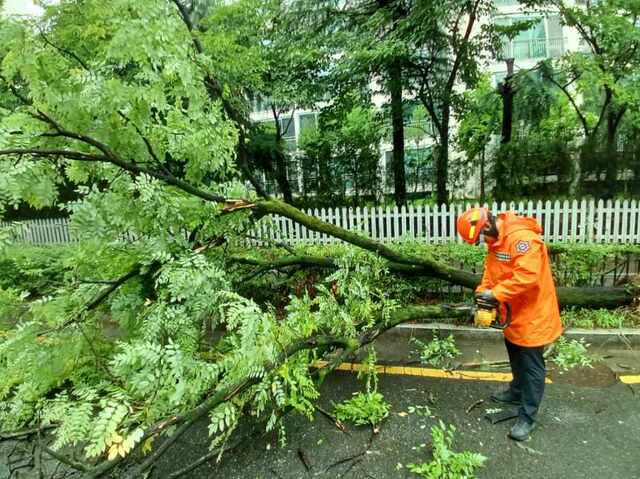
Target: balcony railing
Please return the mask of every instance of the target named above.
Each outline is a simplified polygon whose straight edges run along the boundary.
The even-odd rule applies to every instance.
[[[561,37],[550,38],[523,40],[504,41],[501,57],[504,59],[513,58],[516,60],[533,59],[537,59],[555,57],[562,55],[565,50],[564,45],[566,40]]]

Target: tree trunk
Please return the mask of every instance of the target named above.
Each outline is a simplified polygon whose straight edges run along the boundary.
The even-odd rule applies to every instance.
[[[389,69],[389,89],[391,100],[392,139],[393,149],[393,155],[394,197],[395,201],[398,206],[406,204],[406,186],[404,156],[404,122],[403,109],[402,86],[402,72],[400,63],[396,59]]]
[[[608,197],[612,197],[617,191],[618,187],[619,156],[617,145],[617,131],[619,123],[626,111],[626,107],[622,107],[618,109],[613,108],[610,104],[607,114],[607,132],[606,149],[607,147],[606,162],[607,162],[605,183]]]
[[[285,202],[292,204],[293,201],[292,192],[287,176],[287,156],[284,150],[284,144],[283,135],[278,113],[274,105],[271,106],[276,128],[275,142],[276,142],[275,148],[276,154],[275,162],[276,164],[274,173],[276,182]]]
[[[495,179],[495,186],[494,193],[497,201],[506,199],[507,194],[511,189],[509,184],[507,184],[510,180],[510,165],[507,163],[510,159],[510,155],[506,155],[504,145],[508,145],[511,141],[513,124],[513,109],[514,93],[512,85],[513,71],[513,59],[506,59],[507,70],[507,74],[502,82],[498,86],[497,91],[501,98],[502,102],[502,117],[500,146],[495,161],[494,175]]]
[[[513,112],[513,107],[514,93],[512,85],[514,59],[506,59],[507,69],[507,74],[498,88],[498,92],[502,98],[503,108],[502,123],[501,140],[501,144],[505,144],[511,141],[512,134]]]
[[[292,190],[287,175],[287,156],[280,143],[277,147],[275,175],[275,179],[286,203],[292,204],[293,202]]]
[[[450,118],[450,103],[448,98],[443,100],[441,127],[439,131],[439,144],[436,157],[436,200],[438,205],[447,204],[449,200],[449,194],[447,189],[448,179],[449,128]]]
[[[483,203],[485,202],[485,163],[486,155],[485,157],[486,146],[483,146],[480,155],[480,202]]]

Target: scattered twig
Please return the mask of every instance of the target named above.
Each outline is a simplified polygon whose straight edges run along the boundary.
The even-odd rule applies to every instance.
[[[341,478],[345,476],[357,465],[364,459],[360,458],[353,461],[352,462],[339,477]]]
[[[466,408],[465,412],[468,414],[474,409],[478,406],[484,403],[484,399],[480,399],[471,404],[470,406]]]
[[[10,479],[13,475],[15,473],[21,469],[25,468],[32,467],[34,466],[34,462],[32,457],[25,461],[27,462],[13,466],[9,469],[9,477]]]
[[[556,345],[557,344],[553,343],[544,351],[543,356],[544,359],[547,359],[553,355],[556,349]]]
[[[334,425],[341,431],[348,434],[348,432],[345,427],[343,423],[333,415],[321,407],[317,405],[315,405],[315,409],[322,414]]]
[[[44,452],[53,457],[59,461],[71,467],[72,468],[82,472],[85,472],[89,470],[89,467],[86,465],[75,461],[53,450],[46,446],[43,446],[42,449]]]
[[[541,452],[527,446],[526,446],[519,442],[516,442],[516,445],[520,448],[526,452],[530,454],[543,456],[544,454]]]
[[[217,448],[202,456],[198,459],[185,467],[168,475],[166,479],[176,479],[192,471],[201,465],[224,453],[228,452],[234,449],[244,442],[248,438],[254,437],[256,434],[256,428],[247,436],[240,436],[230,444],[222,448]]]
[[[355,455],[344,458],[333,463],[329,465],[324,469],[324,473],[326,473],[333,468],[360,458],[365,455],[367,451],[365,450]]]
[[[57,427],[57,425],[52,424],[50,425],[46,425],[39,428],[35,428],[18,431],[12,433],[8,433],[0,434],[0,440],[19,440],[27,438],[32,435],[43,431]]]
[[[496,361],[489,361],[469,363],[464,363],[460,364],[461,368],[468,368],[485,367],[504,366],[509,365],[509,360],[498,360]]]
[[[307,457],[305,452],[300,448],[298,448],[297,453],[298,456],[300,460],[304,466],[307,472],[309,472],[312,468],[312,466]]]

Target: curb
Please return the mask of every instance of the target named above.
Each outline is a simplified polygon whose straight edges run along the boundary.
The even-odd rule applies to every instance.
[[[452,334],[457,339],[469,339],[502,342],[502,332],[495,329],[485,329],[468,326],[453,325],[449,323],[437,323],[417,324],[401,324],[389,330],[386,334],[390,335],[422,337],[430,339],[434,331]],[[583,339],[591,345],[599,345],[608,344],[624,346],[640,346],[640,329],[627,328],[613,329],[590,329],[568,328],[563,334],[570,339]]]

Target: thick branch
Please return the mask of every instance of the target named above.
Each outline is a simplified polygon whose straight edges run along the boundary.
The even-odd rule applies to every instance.
[[[234,263],[257,266],[260,272],[284,269],[293,266],[310,267],[314,267],[326,269],[334,269],[339,267],[333,258],[322,256],[293,255],[269,261],[259,260],[254,258],[235,256],[228,258],[229,262]],[[386,266],[391,272],[408,276],[425,276],[425,268],[409,264],[390,262]]]
[[[581,111],[574,98],[568,90],[567,85],[563,85],[554,78],[552,74],[546,75],[545,76],[548,80],[559,88],[564,94],[568,100],[571,104],[579,119],[583,128],[585,135],[588,139],[590,136],[590,129],[586,118]]]
[[[98,155],[66,150],[27,148],[22,149],[14,149],[0,150],[0,156],[29,155],[35,158],[62,157],[72,160],[81,161],[110,163],[132,173],[139,174],[145,174],[149,176],[163,181],[168,184],[176,187],[192,195],[211,202],[222,203],[226,201],[224,197],[212,194],[198,188],[183,180],[177,178],[169,172],[160,172],[131,162],[125,161],[114,155]]]
[[[259,215],[274,214],[286,217],[312,230],[329,235],[369,251],[376,253],[390,261],[389,270],[409,274],[422,275],[442,279],[451,283],[473,289],[480,283],[480,277],[475,274],[459,270],[426,257],[417,257],[400,253],[379,242],[310,216],[292,206],[277,200],[271,200],[254,203],[246,203],[242,202],[234,203],[227,211],[232,211],[249,207],[254,209]],[[602,307],[611,308],[630,303],[634,297],[632,292],[622,288],[566,288],[562,287],[557,289],[559,303],[563,306],[592,307]],[[305,257],[304,262],[314,266],[329,267],[328,258]],[[282,263],[276,263],[275,267],[290,265],[294,258],[288,258]],[[245,259],[245,264],[252,260]]]
[[[59,46],[55,44],[47,37],[42,29],[40,29],[40,35],[42,39],[45,43],[53,48],[57,51],[63,56],[68,57],[77,62],[85,71],[89,72],[90,70],[87,64],[76,54],[72,51],[65,48]]]
[[[48,447],[43,447],[42,450],[57,460],[65,464],[78,471],[85,472],[90,468],[86,465],[78,462],[68,458],[65,456],[53,450]]]
[[[38,334],[43,335],[53,331],[59,331],[80,320],[82,312],[88,312],[95,309],[115,291],[126,282],[130,279],[140,274],[141,269],[141,265],[136,265],[127,273],[121,277],[111,282],[108,286],[104,288],[93,298],[89,302],[85,304],[81,311],[69,318],[61,325]],[[152,268],[157,266],[152,265]]]
[[[29,155],[36,158],[59,157],[63,157],[72,160],[94,162],[104,162],[108,161],[106,157],[99,155],[85,153],[63,149],[49,149],[27,148],[21,148],[17,149],[10,149],[0,150],[0,156]]]
[[[194,47],[196,51],[201,55],[204,51],[202,44],[197,36],[193,34],[194,26],[190,14],[184,4],[179,0],[171,0],[177,7],[180,14],[181,18],[188,30],[191,34]]]
[[[402,254],[377,241],[365,237],[332,224],[327,223],[306,214],[294,207],[278,200],[269,200],[255,203],[254,208],[260,215],[275,214],[289,218],[313,231],[322,232],[364,249],[371,251],[392,262],[421,267],[426,274],[456,284],[472,288],[479,283],[479,277],[471,273],[464,272],[429,259]]]

